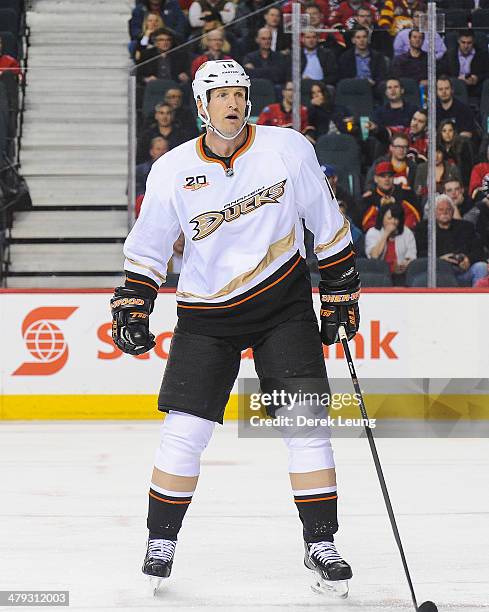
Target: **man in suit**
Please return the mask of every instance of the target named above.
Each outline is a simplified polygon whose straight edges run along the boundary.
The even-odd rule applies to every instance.
[[[305,29],[303,36],[301,55],[301,73],[303,79],[311,79],[321,81],[329,85],[335,85],[338,79],[338,68],[334,52],[328,49],[319,46],[319,40],[317,32]]]
[[[372,86],[384,80],[385,80],[387,71],[385,59],[380,53],[370,48],[368,37],[369,35],[367,28],[358,26],[353,33],[352,38],[353,47],[342,54],[339,61],[339,79],[352,78],[366,78]]]
[[[271,51],[272,37],[272,32],[267,28],[263,27],[258,31],[256,39],[258,46],[258,50],[247,54],[243,59],[243,65],[250,77],[251,78],[261,78],[271,80],[274,84],[282,86],[285,82],[287,78],[287,66],[283,55],[279,52]]]
[[[489,56],[486,50],[476,49],[474,45],[474,33],[470,31],[460,31],[458,35],[458,48],[449,49],[439,63],[439,73],[458,78],[466,83],[469,96],[475,98],[479,98],[481,94],[482,82],[489,77]]]
[[[181,85],[187,84],[190,80],[190,65],[189,58],[186,52],[179,51],[167,54],[175,45],[174,34],[169,30],[165,28],[161,28],[153,34],[153,41],[155,46],[143,52],[140,62],[143,64],[138,72],[138,76],[146,83],[152,80],[159,79],[166,79],[173,80]],[[143,63],[152,58],[158,58],[151,62]]]

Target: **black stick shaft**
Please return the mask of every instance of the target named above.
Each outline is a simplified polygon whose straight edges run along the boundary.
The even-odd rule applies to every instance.
[[[414,608],[418,612],[418,607],[413,585],[398,528],[385,480],[383,473],[372,430],[368,424],[368,416],[365,405],[359,382],[357,377],[347,339],[346,332],[342,326],[339,333],[355,391],[358,395],[360,402],[360,409],[362,418],[366,420],[365,429],[383,496],[392,529],[400,554],[405,574],[409,587]]]

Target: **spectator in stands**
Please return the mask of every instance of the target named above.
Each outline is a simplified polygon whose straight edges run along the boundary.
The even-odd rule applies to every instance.
[[[319,46],[319,42],[317,33],[311,30],[306,29],[303,34],[302,39],[301,64],[301,73],[303,79],[321,80],[329,85],[334,85],[338,79],[338,69],[335,54],[330,50]]]
[[[8,74],[14,75],[17,77],[21,77],[21,72],[20,65],[17,59],[3,52],[3,41],[0,35],[0,77],[4,77]]]
[[[393,48],[394,56],[398,56],[407,53],[409,50],[409,34],[411,30],[411,25],[399,31],[394,39]],[[435,33],[435,55],[437,60],[441,59],[447,50],[446,46],[440,34]],[[421,18],[425,13],[424,7],[413,10],[413,23],[412,27],[420,30]],[[428,52],[428,41],[426,36],[422,46],[423,51]]]
[[[438,148],[436,150],[435,169],[436,191],[440,194],[443,190],[443,186],[446,181],[453,180],[461,181],[461,177],[460,172],[457,166],[450,163],[444,159],[444,155],[442,150]],[[416,173],[416,179],[414,189],[417,195],[423,200],[427,195],[427,187],[428,165],[427,161],[418,165]]]
[[[362,0],[344,0],[339,5],[337,9],[333,13],[330,20],[330,25],[335,28],[342,29],[352,29],[355,24],[355,16],[357,11],[360,7],[368,9],[371,13],[373,22],[376,23],[378,18],[378,12],[374,5]]]
[[[145,16],[149,13],[158,14],[163,21],[166,27],[170,29],[183,39],[188,32],[188,27],[186,18],[181,9],[177,0],[143,0],[142,2],[138,2],[133,10],[129,25],[131,40],[136,40],[142,29]]]
[[[355,204],[352,197],[338,182],[337,170],[335,166],[327,164],[321,166],[321,168],[334,193],[341,212],[349,222],[352,239],[357,254],[363,249],[364,237],[362,232],[354,223],[352,218],[355,214]]]
[[[486,252],[489,251],[489,195],[485,195],[483,198],[478,201],[475,207],[477,211],[475,223],[476,231],[481,238]]]
[[[158,136],[165,138],[168,142],[169,148],[171,149],[184,142],[184,137],[176,128],[174,122],[174,113],[172,107],[166,103],[161,103],[156,105],[155,110],[155,122],[142,134],[138,149],[138,164],[149,160],[148,154],[151,141]]]
[[[305,14],[309,16],[309,27],[314,30],[328,29],[328,24],[329,4],[326,12],[322,11],[320,6],[315,3],[307,4],[305,8]],[[345,49],[346,45],[345,39],[342,33],[338,31],[334,32],[318,32],[318,38],[320,45],[327,47],[334,51],[337,59]]]
[[[427,64],[428,54],[422,50],[424,39],[424,33],[412,28],[409,33],[409,50],[405,53],[394,58],[390,70],[393,76],[399,78],[403,77],[412,79],[425,86],[427,82]]]
[[[166,54],[175,46],[174,34],[168,29],[163,28],[156,31],[153,36],[155,47],[146,50],[141,56],[141,63],[143,63],[138,73],[146,83],[152,80],[159,79],[170,79],[182,84],[188,83],[190,79],[189,70],[189,60],[188,55],[184,52],[177,51],[170,54]],[[148,59],[158,58],[151,62],[144,64]]]
[[[398,78],[389,78],[386,83],[385,96],[388,102],[382,106],[377,107],[374,111],[372,119],[369,123],[369,129],[375,136],[379,127],[395,128],[408,127],[417,108],[403,99],[404,90],[400,81]]]
[[[183,94],[182,90],[179,88],[171,88],[165,93],[164,102],[172,107],[175,128],[181,136],[184,142],[196,137],[198,134],[196,119],[190,108],[184,105]]]
[[[278,85],[283,86],[287,78],[288,68],[284,57],[281,53],[271,50],[272,36],[272,32],[267,28],[263,27],[258,31],[256,39],[258,46],[258,50],[247,54],[243,59],[242,63],[250,78],[260,78],[267,79]]]
[[[409,145],[409,140],[408,136],[402,133],[395,133],[391,140],[388,154],[377,159],[367,173],[365,184],[367,189],[373,189],[376,182],[375,179],[376,170],[381,162],[387,162],[392,166],[394,184],[403,186],[412,189],[414,186],[416,178],[417,165],[415,161],[408,157]]]
[[[412,229],[420,221],[420,214],[417,207],[417,200],[416,196],[412,190],[394,184],[394,169],[392,165],[389,161],[382,161],[376,165],[374,180],[376,188],[373,192],[366,192],[362,199],[362,206],[361,225],[364,231],[375,225],[377,214],[382,207],[396,203],[400,204],[403,208],[405,213],[405,225]]]
[[[481,94],[482,82],[489,77],[489,57],[487,49],[476,49],[474,45],[474,34],[471,30],[462,31],[458,32],[458,47],[449,49],[439,63],[438,69],[440,73],[457,78],[465,82],[469,96],[475,98],[479,98]]]
[[[332,124],[339,133],[348,133],[352,131],[348,129],[349,125],[353,128],[355,120],[352,112],[346,107],[335,105],[331,95],[324,83],[320,81],[313,84],[310,91],[310,105],[308,111],[309,123],[313,130],[307,134],[313,144],[321,136],[328,133],[332,128]]]
[[[425,8],[423,3],[419,0],[385,0],[379,16],[378,23],[379,27],[386,29],[392,37],[405,28],[412,28],[414,24],[414,14],[416,10],[420,10],[424,12]]]
[[[203,27],[205,18],[211,18],[217,16],[219,16],[223,24],[226,25],[232,22],[235,17],[236,11],[235,4],[230,0],[195,0],[191,3],[188,14],[188,17],[190,25],[193,30]]]
[[[230,45],[225,37],[224,30],[220,29],[216,29],[211,31],[202,38],[201,43],[202,47],[207,49],[203,54],[198,56],[192,61],[191,70],[192,79],[194,79],[195,74],[200,66],[209,60],[214,60],[233,59],[228,53],[230,49]]]
[[[384,56],[369,47],[368,30],[359,26],[352,32],[352,38],[353,48],[344,52],[340,58],[339,63],[339,79],[354,78],[358,78],[367,79],[372,86],[384,80],[386,76],[387,67]]]
[[[169,150],[169,143],[164,137],[159,136],[152,139],[149,151],[149,159],[146,161],[136,166],[136,194],[137,196],[145,193],[146,187],[146,181],[151,169],[152,164]]]
[[[464,218],[475,223],[477,215],[468,215],[474,207],[474,203],[470,197],[465,192],[464,186],[460,180],[453,180],[445,181],[443,187],[443,193],[451,198],[454,208],[454,219],[460,219]]]
[[[486,154],[486,161],[476,164],[473,168],[471,174],[469,188],[469,194],[474,199],[478,199],[481,197],[485,197],[489,187],[489,142],[485,148]]]
[[[372,13],[370,9],[361,5],[355,12],[351,27],[351,31],[353,31],[358,27],[365,27],[368,31],[369,43],[371,48],[382,53],[385,56],[391,57],[392,53],[392,40],[389,34],[384,30],[377,27]],[[347,42],[351,45],[351,37]]]
[[[402,279],[410,262],[416,259],[417,254],[415,237],[413,233],[405,224],[405,212],[403,206],[399,203],[394,203],[380,208],[377,214],[375,225],[366,231],[365,242],[365,251],[367,258],[384,260],[388,264],[390,272],[393,276],[394,284],[402,284]]]
[[[130,46],[131,56],[137,61],[141,61],[142,53],[153,46],[152,37],[157,30],[164,28],[164,24],[159,14],[147,13],[144,19],[142,30],[138,35],[135,41],[132,41]]]
[[[291,35],[283,32],[283,27],[282,14],[280,9],[276,6],[270,6],[263,14],[263,20],[257,28],[251,32],[249,38],[251,45],[248,51],[256,50],[255,35],[259,27],[266,27],[272,34],[272,40],[271,47],[272,51],[276,51],[286,55],[289,54],[291,46]]]
[[[467,221],[454,219],[455,206],[447,194],[437,196],[435,204],[436,226],[436,248],[437,256],[450,263],[459,283],[464,284],[474,285],[481,279],[487,276],[487,264],[484,260],[484,256],[481,241],[476,232],[473,224]],[[428,251],[428,220],[423,220],[417,226],[415,232],[418,253],[418,257],[427,257]]]
[[[476,131],[474,117],[471,108],[454,97],[452,84],[448,76],[440,76],[437,80],[437,124],[446,119],[451,119],[454,123],[460,136],[462,136],[470,139]]]
[[[294,84],[289,80],[282,91],[283,99],[281,103],[277,103],[271,104],[263,108],[257,120],[257,125],[265,125],[292,128],[293,124],[292,117],[292,105],[294,90]],[[309,124],[307,107],[301,105],[300,111],[301,117],[301,132],[304,134],[310,133],[313,127]]]
[[[440,122],[437,129],[437,147],[443,151],[444,159],[450,163],[458,166],[463,183],[468,186],[470,178],[470,174],[473,166],[472,151],[469,143],[467,139],[459,137],[456,129],[455,122],[450,119],[445,119]]]

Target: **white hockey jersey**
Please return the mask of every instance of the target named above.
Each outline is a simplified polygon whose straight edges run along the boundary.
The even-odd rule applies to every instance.
[[[168,262],[173,252],[173,244],[182,230],[185,236],[185,245],[177,292],[179,323],[197,332],[223,335],[261,329],[310,305],[311,289],[306,266],[302,219],[315,237],[315,249],[321,269],[333,268],[341,261],[351,266],[354,262],[349,224],[340,212],[334,196],[320,168],[312,145],[300,134],[290,129],[249,125],[245,142],[227,162],[214,156],[206,149],[203,136],[176,147],[154,163],[149,176],[140,215],[124,245],[125,271],[147,277],[159,285],[165,280]]]

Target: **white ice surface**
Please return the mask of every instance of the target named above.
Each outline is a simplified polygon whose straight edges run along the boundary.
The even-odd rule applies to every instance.
[[[322,598],[310,591],[310,573],[303,567],[301,529],[290,494],[285,451],[280,440],[238,439],[235,424],[218,427],[204,458],[200,482],[180,536],[172,577],[158,599],[153,599],[140,569],[145,548],[148,481],[159,434],[158,422],[104,422],[26,423],[0,422],[0,589],[69,589],[71,610],[138,610],[243,612],[288,611],[374,612],[412,610],[409,595],[372,464],[367,442],[361,439],[340,439],[335,444],[340,496],[340,531],[336,539],[338,548],[353,567],[354,577],[350,582],[350,598],[344,602]],[[489,439],[381,439],[378,443],[419,601],[434,599],[440,611],[461,612],[489,610]]]

